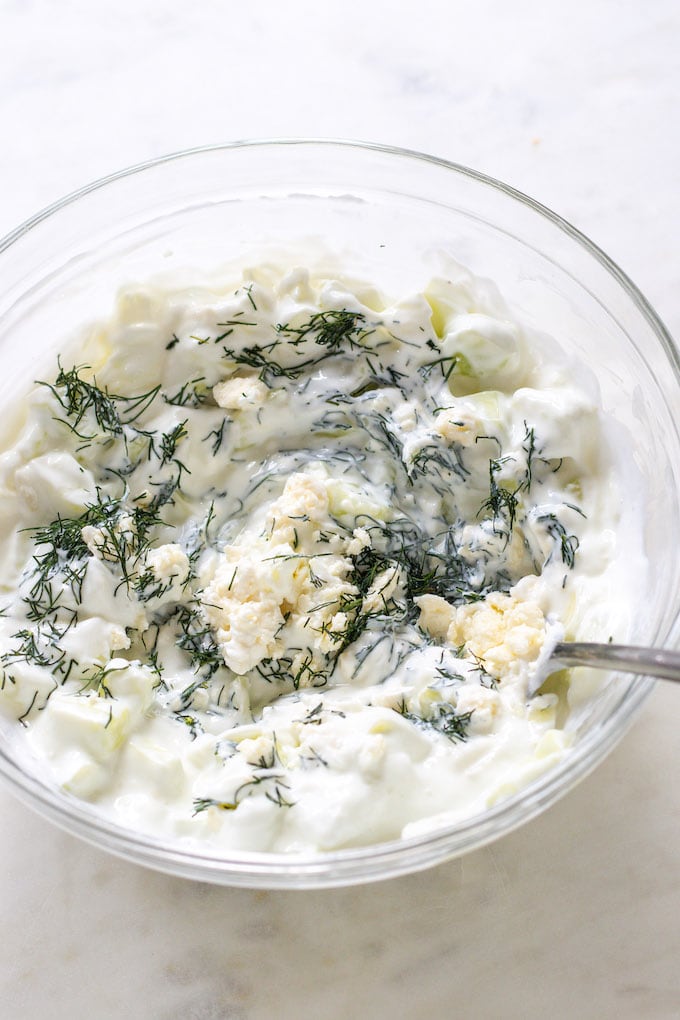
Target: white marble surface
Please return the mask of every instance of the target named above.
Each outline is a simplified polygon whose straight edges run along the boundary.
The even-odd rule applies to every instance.
[[[680,9],[674,0],[574,0],[570,3],[426,0],[400,5],[356,0],[181,3],[177,0],[0,0],[0,235],[65,192],[122,166],[185,147],[239,138],[293,135],[353,137],[417,148],[478,168],[525,190],[573,221],[614,257],[642,288],[676,336],[680,336],[680,145],[678,131]],[[667,686],[654,692],[637,725],[601,769],[546,815],[493,846],[420,875],[377,885],[328,892],[270,893],[206,887],[141,870],[64,835],[0,791],[0,1016],[13,1020],[72,1017],[183,1020],[376,1017],[381,1018],[673,1018],[680,1016],[680,786],[677,782],[680,692]]]

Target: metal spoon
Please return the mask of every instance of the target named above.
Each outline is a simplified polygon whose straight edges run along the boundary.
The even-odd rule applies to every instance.
[[[528,697],[533,697],[551,674],[562,668],[577,666],[615,670],[623,672],[656,677],[680,682],[680,652],[643,647],[595,643],[557,642],[543,664],[539,666],[528,687]]]

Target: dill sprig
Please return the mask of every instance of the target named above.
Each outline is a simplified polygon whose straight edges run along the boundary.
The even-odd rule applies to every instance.
[[[223,347],[225,355],[237,364],[242,365],[259,370],[259,379],[271,388],[272,380],[283,377],[293,380],[297,379],[305,368],[313,363],[311,358],[293,367],[288,367],[283,365],[271,356],[271,352],[278,346],[278,340],[266,345],[255,344],[238,350]]]
[[[177,575],[172,575],[165,580],[158,577],[156,573],[150,568],[146,568],[144,571],[134,578],[133,584],[134,590],[140,600],[147,602],[151,600],[160,598],[172,589],[175,580]]]
[[[33,583],[25,600],[28,607],[27,619],[38,621],[56,613],[61,607],[59,588],[69,588],[76,604],[81,602],[83,584],[92,553],[83,536],[83,528],[90,527],[95,528],[95,543],[100,559],[120,569],[121,583],[130,588],[139,580],[135,569],[142,556],[151,546],[150,531],[162,523],[159,511],[169,497],[162,489],[147,506],[130,506],[125,501],[106,496],[98,489],[98,501],[92,504],[77,518],[63,518],[59,516],[49,524],[27,529],[35,544],[33,559]]]
[[[534,427],[530,428],[524,420],[525,434],[522,447],[526,455],[526,467],[524,477],[520,483],[519,488],[524,490],[528,493],[530,492],[533,476],[533,466],[534,458],[537,452]]]
[[[204,442],[214,436],[211,446],[211,450],[214,457],[221,448],[224,438],[225,428],[228,426],[229,419],[225,417],[222,420],[219,426],[211,431],[204,437]]]
[[[580,544],[577,536],[568,533],[565,527],[554,513],[550,513],[539,515],[536,520],[544,524],[548,533],[556,543],[560,551],[562,560],[568,568],[573,569],[575,565],[575,557]]]
[[[93,667],[92,671],[84,677],[84,684],[79,693],[86,691],[95,691],[98,697],[112,699],[115,697],[112,693],[108,685],[107,680],[110,675],[127,668],[127,664],[123,666],[97,666]]]
[[[332,672],[333,662],[332,656],[326,655],[316,657],[312,649],[308,647],[304,649],[294,649],[303,657],[296,660],[292,655],[282,655],[277,658],[271,657],[264,658],[256,665],[255,670],[262,679],[269,683],[276,683],[290,687],[297,691],[301,686],[318,688],[326,685]]]
[[[168,464],[173,464],[177,467],[176,485],[177,489],[181,484],[182,476],[185,472],[190,475],[191,471],[181,459],[177,456],[177,447],[188,435],[187,425],[188,419],[185,419],[176,425],[167,433],[162,434],[160,440],[160,451],[159,455],[161,468]]]
[[[401,380],[407,378],[406,374],[388,365],[381,368],[381,374],[374,372],[364,382],[359,385],[347,395],[339,394],[327,398],[327,402],[332,404],[336,401],[347,402],[351,399],[357,399],[369,393],[380,390],[394,388],[398,389],[402,397],[406,396]]]
[[[419,612],[414,599],[423,594],[437,594],[453,602],[461,601],[467,592],[465,566],[458,555],[451,531],[447,532],[438,549],[434,540],[405,517],[387,524],[373,520],[368,526],[373,541],[352,558],[352,570],[348,577],[357,594],[345,593],[336,602],[338,610],[346,614],[348,619],[343,631],[326,631],[327,635],[335,641],[334,660],[348,647],[357,640],[373,621],[390,619],[390,627],[399,622],[417,620]],[[383,605],[376,609],[365,609],[365,599],[380,575],[387,571],[398,571],[404,599],[383,599]]]
[[[176,641],[177,646],[188,653],[194,672],[199,673],[203,679],[210,679],[220,668],[225,666],[224,657],[215,639],[212,629],[203,621],[197,608],[181,604],[177,606],[175,616],[179,632]]]
[[[278,807],[293,807],[295,803],[287,798],[286,793],[290,787],[281,770],[268,767],[255,768],[251,777],[246,780],[235,790],[232,800],[228,801],[211,798],[195,798],[193,803],[195,815],[214,807],[220,810],[232,811],[237,809],[244,799],[252,794],[255,789],[262,786],[264,797]]]
[[[206,402],[208,398],[209,389],[204,376],[200,376],[184,383],[177,392],[170,396],[163,394],[163,400],[168,404],[176,406],[186,406],[194,408],[199,406]]]
[[[453,529],[449,528],[437,536],[428,535],[412,521],[405,517],[389,523],[384,523],[373,520],[367,525],[371,535],[372,544],[361,551],[354,560],[354,573],[351,578],[361,591],[366,591],[378,573],[390,566],[400,567],[404,577],[407,602],[412,603],[415,597],[426,594],[437,594],[452,602],[460,601],[469,588],[469,569],[458,553]]]
[[[13,634],[12,638],[18,640],[19,644],[3,653],[0,659],[4,668],[23,662],[46,668],[63,683],[69,676],[76,663],[73,658],[67,658],[66,653],[59,646],[58,642],[70,625],[60,628],[49,621],[45,621],[38,624],[35,629],[23,628]],[[8,678],[14,683],[13,677],[8,673]]]
[[[170,462],[174,461],[180,464],[181,469],[191,473],[187,467],[176,460],[176,453],[178,444],[189,434],[186,427],[188,419],[185,419],[167,433],[162,434],[160,442],[161,467]]]
[[[89,369],[87,365],[76,366],[65,372],[58,358],[59,371],[53,385],[39,380],[37,384],[45,386],[51,391],[66,414],[66,419],[58,418],[80,438],[91,442],[96,437],[96,433],[84,433],[79,430],[87,416],[91,413],[100,431],[113,436],[122,436],[125,425],[131,425],[146,411],[160,390],[160,384],[142,394],[127,396],[111,393],[105,388],[98,386],[95,379],[91,382],[80,375]]]
[[[194,696],[198,690],[206,690],[208,687],[208,679],[198,679],[183,689],[179,695],[179,700],[176,706],[176,711],[181,713],[192,707]]]
[[[409,465],[409,473],[412,480],[417,474],[428,475],[434,475],[442,480],[442,468],[449,476],[454,475],[463,480],[470,476],[470,472],[464,465],[459,445],[454,445],[450,450],[434,444],[427,444],[419,449],[412,458]],[[436,491],[443,495],[450,491],[450,480],[448,480],[448,488],[441,488],[433,485]]]
[[[83,523],[79,520],[58,517],[48,525],[29,529],[37,548],[34,554],[33,584],[25,601],[28,607],[27,619],[38,621],[60,609],[60,591],[55,592],[51,582],[59,576],[61,585],[70,589],[76,604],[81,600],[82,588],[90,552],[82,536]]]
[[[463,364],[465,360],[461,354],[457,352],[451,355],[443,356],[422,364],[418,370],[423,380],[427,380],[435,368],[439,367],[444,382],[448,382],[450,378],[460,364]],[[433,344],[427,344],[437,350],[438,348]]]
[[[292,676],[293,689],[298,690],[302,684],[304,687],[315,687],[324,686],[328,680],[328,673],[324,668],[320,666],[311,648],[307,648],[304,656],[298,664],[296,669]]]
[[[326,311],[313,314],[306,322],[296,326],[289,323],[275,325],[276,338],[268,344],[255,344],[238,349],[224,346],[223,350],[226,357],[238,364],[259,370],[259,378],[270,387],[275,379],[284,378],[296,381],[304,371],[345,350],[355,348],[363,349],[363,340],[374,331],[365,327],[365,316],[358,312],[352,312],[343,309]],[[284,364],[272,355],[281,346],[289,352],[301,348],[303,360],[290,365]],[[300,347],[308,338],[325,349],[321,354],[315,355]],[[230,325],[248,325],[237,322]]]
[[[432,715],[425,717],[409,712],[406,702],[402,700],[395,709],[400,715],[420,728],[432,730],[442,734],[452,742],[466,742],[468,735],[468,731],[473,712],[457,713],[453,707],[446,702],[437,703],[432,709]]]
[[[298,326],[293,326],[289,323],[276,325],[277,333],[288,338],[291,344],[298,345],[311,335],[316,344],[327,348],[328,353],[336,353],[346,346],[353,347],[360,346],[360,342],[374,331],[365,329],[365,316],[361,313],[343,309],[325,311],[313,314],[306,322]]]
[[[179,722],[186,726],[189,731],[190,737],[193,742],[200,734],[204,733],[204,729],[199,719],[195,716],[190,714],[179,712],[174,712],[173,717]]]
[[[236,802],[214,799],[216,798],[195,798],[193,801],[193,814],[194,816],[208,810],[210,808],[216,808],[220,810],[228,811],[235,810],[238,805]]]
[[[520,483],[512,490],[498,483],[496,477],[502,470],[509,457],[489,460],[489,496],[481,506],[478,516],[485,512],[490,510],[493,517],[494,531],[499,531],[509,536],[512,531],[516,517],[519,503],[516,493],[520,490]]]

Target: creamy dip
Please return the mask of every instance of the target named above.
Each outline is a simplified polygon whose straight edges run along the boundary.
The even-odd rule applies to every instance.
[[[459,269],[392,303],[367,286],[261,267],[230,287],[134,288],[121,294],[113,317],[60,359],[24,399],[11,444],[0,457],[2,712],[16,718],[30,749],[58,785],[130,828],[239,850],[324,851],[398,838],[479,813],[559,760],[570,741],[564,702],[554,692],[527,701],[527,683],[550,640],[579,633],[611,591],[621,495],[594,391],[554,344],[531,343],[492,286]]]

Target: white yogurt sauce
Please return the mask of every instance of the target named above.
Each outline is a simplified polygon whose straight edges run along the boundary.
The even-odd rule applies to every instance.
[[[0,456],[2,711],[18,720],[29,746],[63,790],[89,800],[124,826],[238,850],[322,851],[394,839],[475,814],[519,788],[561,757],[570,743],[563,704],[554,692],[526,701],[526,686],[545,642],[558,635],[625,636],[628,608],[619,573],[621,487],[594,388],[555,347],[532,344],[491,286],[460,270],[390,305],[369,288],[262,267],[228,288],[130,289],[120,296],[114,316],[46,374],[24,401],[11,446]]]

